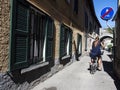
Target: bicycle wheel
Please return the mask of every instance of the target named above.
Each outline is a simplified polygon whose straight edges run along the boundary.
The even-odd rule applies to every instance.
[[[93,63],[90,67],[90,73],[93,74],[94,74],[94,65]]]

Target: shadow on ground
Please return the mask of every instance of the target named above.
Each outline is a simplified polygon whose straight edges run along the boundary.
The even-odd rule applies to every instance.
[[[57,88],[55,87],[51,87],[42,89],[43,90],[57,90]]]
[[[112,78],[114,81],[115,87],[116,85],[117,90],[120,90],[120,81],[116,76],[113,71],[113,65],[112,61],[107,62],[109,61],[103,61],[103,67],[104,71],[108,73]]]

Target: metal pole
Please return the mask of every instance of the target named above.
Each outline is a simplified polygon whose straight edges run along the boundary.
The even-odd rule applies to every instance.
[[[109,21],[106,21],[106,23],[107,27],[111,29],[112,30],[113,30],[110,25],[109,26],[107,22]]]
[[[112,29],[110,25],[109,26],[107,22],[109,21],[106,21],[106,24],[108,28],[110,28],[113,32],[113,52],[112,50],[113,58],[113,66],[115,62],[115,34],[114,29]]]

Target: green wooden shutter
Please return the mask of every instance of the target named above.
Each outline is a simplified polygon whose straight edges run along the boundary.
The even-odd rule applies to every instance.
[[[61,25],[60,34],[60,58],[64,56],[65,56],[66,52],[65,51],[65,29],[63,25]]]
[[[79,53],[79,40],[80,42],[79,34],[77,34],[77,53]]]
[[[81,35],[77,34],[77,40],[78,38],[77,43],[77,51],[78,55],[81,55],[82,51],[82,38]],[[80,52],[79,50],[79,46],[81,42],[80,50],[81,50]]]
[[[81,45],[80,48],[81,52],[80,50],[80,56],[82,53],[82,36],[80,34],[80,41]]]
[[[29,39],[28,41],[29,37],[28,38],[29,34],[29,7],[26,1],[24,0],[13,0],[12,10],[11,21],[12,19],[11,24],[11,47],[10,54],[11,52],[10,57],[10,71],[17,70],[15,69],[20,69],[28,66],[28,43]]]
[[[72,31],[70,29],[69,35],[70,33],[69,37],[70,35],[70,48],[69,46],[70,55],[72,55]]]
[[[53,60],[53,48],[54,46],[53,42],[54,32],[54,28],[53,19],[52,21],[49,17],[47,21],[46,28],[47,35],[46,38],[47,36],[46,41],[46,60],[49,61],[49,60]]]

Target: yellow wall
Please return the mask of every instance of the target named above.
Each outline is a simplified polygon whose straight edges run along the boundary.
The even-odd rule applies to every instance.
[[[83,6],[85,5],[80,3],[84,3],[84,0],[80,0],[79,3],[79,9],[78,13],[79,12],[77,16],[73,11],[73,7],[72,3],[70,4],[68,3],[64,0],[55,0],[51,1],[45,0],[38,1],[40,0],[27,0],[36,7],[41,10],[45,13],[49,15],[54,21],[55,25],[55,50],[54,55],[55,53],[55,59],[59,58],[59,49],[60,41],[59,43],[60,35],[60,24],[63,23],[70,28],[73,32],[73,41],[75,40],[76,45],[77,43],[77,33],[79,33],[82,37],[82,51],[86,50],[84,49],[85,43],[84,45],[85,41],[84,43],[85,40],[84,35],[84,8]],[[71,46],[73,46],[72,48],[73,54],[74,52],[74,45]],[[73,0],[70,1],[73,2]]]
[[[79,4],[78,15],[74,13],[73,8],[73,1],[75,0],[71,0],[71,2],[70,4],[65,1],[67,0],[26,0],[34,6],[48,15],[54,20],[55,28],[55,42],[54,57],[55,59],[59,58],[59,51],[60,39],[60,24],[63,23],[70,28],[73,32],[73,36],[72,41],[76,41],[75,42],[77,46],[77,34],[79,33],[82,37],[82,52],[84,52],[85,48],[85,37],[84,33],[85,29],[85,19],[84,15],[85,11],[87,12],[90,20],[92,21],[91,16],[89,8],[86,6],[85,1],[86,0],[79,0]],[[3,0],[5,1],[0,1],[0,3],[3,3],[0,6],[0,39],[0,71],[3,72],[7,71],[9,63],[8,64],[9,58],[9,44],[10,22],[10,1],[8,0]],[[74,45],[71,46],[73,46],[72,48],[73,54],[74,52]]]

